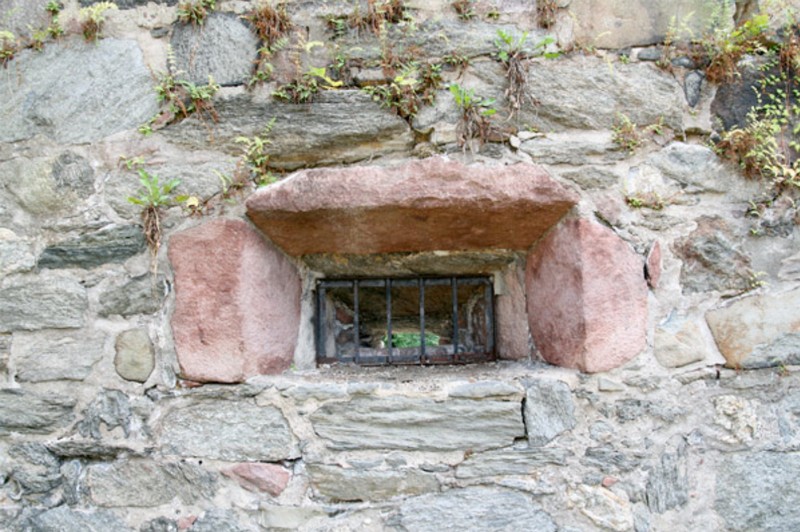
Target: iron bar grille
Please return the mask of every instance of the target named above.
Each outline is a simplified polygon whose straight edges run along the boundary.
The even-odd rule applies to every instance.
[[[317,282],[316,294],[315,338],[318,364],[351,363],[362,365],[427,364],[455,364],[490,361],[494,359],[495,337],[492,278],[487,276],[325,279]]]

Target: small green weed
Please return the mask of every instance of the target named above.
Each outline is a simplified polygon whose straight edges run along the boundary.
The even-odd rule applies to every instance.
[[[143,232],[149,248],[155,260],[161,245],[162,237],[162,230],[161,221],[164,209],[176,205],[185,200],[186,196],[175,196],[174,191],[180,182],[177,178],[161,183],[157,175],[149,173],[143,167],[137,170],[141,187],[135,196],[131,196],[127,198],[129,202],[142,208]]]
[[[82,8],[79,13],[81,20],[81,30],[85,40],[88,42],[94,42],[102,37],[102,28],[104,24],[107,11],[117,9],[117,5],[113,2],[108,1],[104,1]]]
[[[556,16],[558,8],[556,0],[536,0],[537,20],[538,26],[542,28],[550,28],[556,23]]]
[[[663,122],[663,116],[657,122],[644,127],[640,127],[631,120],[629,116],[623,113],[617,113],[612,125],[612,142],[621,149],[633,154],[644,142],[646,138],[655,135],[663,136],[668,132]]]
[[[434,101],[436,91],[442,84],[441,65],[414,61],[408,61],[401,66],[401,70],[388,84],[364,87],[363,91],[371,95],[384,106],[391,109],[407,121],[411,121],[423,105],[431,105]]]
[[[187,0],[180,3],[177,10],[178,21],[184,24],[203,25],[208,15],[216,9],[216,0]]]
[[[329,15],[325,18],[327,27],[333,34],[334,38],[342,37],[349,30],[370,32],[378,36],[385,24],[397,24],[409,19],[405,5],[403,0],[366,0],[366,13],[362,13],[359,3],[355,3],[355,9],[349,14]]]
[[[510,112],[509,117],[513,116],[525,103],[533,103],[533,99],[526,91],[528,59],[535,56],[543,56],[549,59],[557,58],[561,53],[547,51],[547,47],[555,42],[554,38],[548,36],[539,41],[531,48],[526,48],[528,32],[515,36],[499,28],[494,43],[496,50],[493,55],[505,66],[508,86],[505,92]]]
[[[0,30],[0,63],[5,69],[7,65],[14,57],[19,50],[19,45],[13,33],[5,30]]]
[[[457,129],[459,147],[466,149],[467,144],[476,139],[481,144],[485,143],[494,131],[491,118],[497,111],[493,108],[495,100],[491,98],[484,98],[476,95],[474,89],[467,89],[453,82],[449,87],[456,104],[461,109],[461,120]]]
[[[455,0],[451,2],[451,5],[459,17],[461,19],[467,21],[475,18],[477,14],[474,8],[473,0]]]
[[[271,172],[269,165],[270,155],[268,152],[268,148],[272,143],[269,137],[274,126],[276,119],[273,117],[264,127],[261,134],[252,137],[240,136],[235,139],[235,142],[242,145],[242,160],[249,170],[251,180],[258,186],[263,186],[274,181],[274,177]]]
[[[255,7],[245,14],[242,18],[248,21],[261,42],[258,52],[258,57],[256,61],[251,79],[248,86],[252,86],[257,83],[269,80],[273,71],[273,66],[270,61],[273,55],[288,45],[289,41],[288,34],[294,26],[288,15],[285,3],[279,3],[276,8],[269,2],[262,0]]]
[[[642,193],[633,193],[624,195],[626,204],[633,208],[647,208],[653,210],[662,210],[666,204],[665,200],[657,192],[646,192]]]

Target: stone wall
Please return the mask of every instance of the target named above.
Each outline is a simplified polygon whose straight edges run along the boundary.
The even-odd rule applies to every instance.
[[[694,59],[677,53],[666,70],[655,66],[675,25],[699,34],[710,24],[742,22],[759,9],[757,2],[658,2],[623,0],[538,2],[555,8],[551,21],[535,2],[475,0],[471,16],[459,17],[449,1],[406,1],[407,19],[386,25],[383,37],[330,24],[354,10],[354,1],[289,1],[285,10],[302,36],[271,56],[271,80],[247,87],[261,43],[242,18],[257,2],[224,0],[202,26],[179,24],[177,0],[125,0],[106,14],[102,40],[87,44],[79,34],[79,10],[92,0],[67,0],[58,18],[68,34],[33,50],[26,39],[51,19],[43,7],[24,0],[0,0],[0,30],[11,30],[22,46],[0,71],[0,492],[0,529],[5,530],[487,530],[796,530],[800,525],[800,495],[794,468],[800,466],[800,241],[796,207],[784,195],[754,218],[750,206],[767,188],[709,149],[708,140],[744,118],[754,69],[727,84],[710,83]],[[316,367],[312,328],[314,281],[323,276],[422,274],[475,273],[494,275],[500,361],[488,364],[446,367]],[[442,63],[443,83],[413,117],[400,117],[357,87],[396,81],[377,65],[389,50]],[[509,116],[506,70],[495,57],[498,28],[534,43],[551,34],[562,56],[530,59],[521,107]],[[138,163],[189,199],[163,209],[161,246],[152,254],[142,229],[142,209],[127,198],[139,194]],[[153,86],[172,61],[178,78],[202,85],[210,74],[221,85],[210,112],[183,115],[160,102]],[[496,101],[495,128],[485,143],[458,144],[461,113],[445,83],[456,83]],[[309,103],[279,102],[271,93],[294,76],[298,60],[302,69],[342,64],[347,87],[322,91]],[[273,117],[267,153],[279,183],[257,190],[246,173],[240,138],[259,136]],[[612,135],[621,113],[638,125],[644,144],[628,151]],[[309,226],[333,219],[331,239],[309,237]],[[789,4],[771,3],[771,25],[777,29]],[[390,246],[386,227],[402,234]],[[491,239],[478,229],[495,222]],[[370,219],[367,206],[387,217]]]

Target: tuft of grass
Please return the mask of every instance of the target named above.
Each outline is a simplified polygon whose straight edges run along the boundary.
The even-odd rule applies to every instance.
[[[102,28],[105,22],[106,13],[110,10],[118,9],[117,5],[113,2],[107,1],[103,1],[83,8],[79,11],[81,22],[81,30],[85,40],[88,42],[95,42],[102,37]]]
[[[216,9],[216,0],[186,0],[179,3],[177,11],[178,21],[184,24],[203,25],[208,15]]]

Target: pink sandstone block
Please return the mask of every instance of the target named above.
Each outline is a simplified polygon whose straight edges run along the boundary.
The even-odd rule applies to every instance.
[[[180,370],[180,377],[190,381],[236,383],[255,375],[280,373],[291,365],[299,328],[301,283],[295,266],[245,220],[218,219],[176,234],[170,238],[168,255],[174,271],[176,301],[171,323]]]
[[[273,496],[278,496],[283,492],[287,485],[291,476],[288,470],[278,465],[262,463],[241,463],[226,469],[222,469],[222,473],[226,476],[235,480],[245,489],[252,491],[259,491],[268,493]]]
[[[646,347],[647,287],[643,274],[643,261],[626,243],[607,228],[587,220],[573,219],[563,222],[544,238],[528,256],[526,280],[528,318],[535,344],[545,360],[552,364],[592,373],[607,371],[628,362]]]

